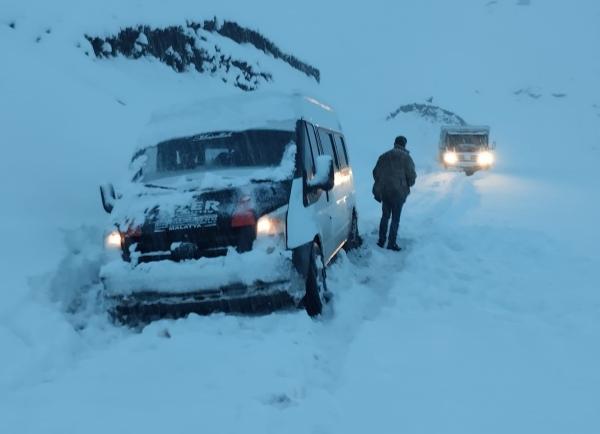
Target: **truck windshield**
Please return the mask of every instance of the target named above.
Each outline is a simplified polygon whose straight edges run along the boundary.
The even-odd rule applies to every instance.
[[[459,148],[484,147],[488,145],[488,136],[484,134],[449,134],[446,139],[446,145],[450,147]]]
[[[141,171],[135,179],[147,180],[193,172],[240,168],[245,168],[277,166],[281,163],[284,152],[288,144],[293,141],[294,132],[290,131],[268,130],[249,130],[240,132],[216,132],[168,140],[146,149],[144,153],[146,157]]]

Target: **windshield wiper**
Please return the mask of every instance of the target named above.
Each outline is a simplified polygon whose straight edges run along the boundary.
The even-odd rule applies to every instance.
[[[177,188],[158,185],[146,183],[144,185],[145,187],[161,189],[168,190],[178,190],[176,189]]]

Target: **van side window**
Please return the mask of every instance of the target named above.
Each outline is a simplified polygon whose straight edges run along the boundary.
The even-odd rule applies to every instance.
[[[340,134],[335,134],[335,139],[336,147],[338,158],[339,158],[340,168],[344,168],[348,167],[348,160],[347,153],[343,136],[339,135]]]
[[[332,158],[335,166],[338,170],[340,167],[334,145],[332,141],[332,135],[325,130],[319,128],[319,135],[324,155],[330,155]]]
[[[313,162],[316,158],[320,153],[316,136],[315,130],[312,124],[306,122],[306,126],[310,143],[311,148],[313,157]]]
[[[312,148],[313,148],[313,143],[317,141],[314,136],[314,131],[312,127],[305,123],[302,128],[304,129],[304,137],[305,135],[303,154],[303,164],[307,179],[310,180],[314,175],[315,166]],[[312,135],[309,133],[312,132]]]
[[[306,180],[309,180],[313,178],[315,169],[315,165],[314,161],[319,154],[319,150],[318,143],[314,128],[312,124],[305,122],[303,127],[305,135],[304,146],[304,167],[306,175]],[[305,192],[304,199],[304,206],[309,206],[317,202],[321,194],[321,191],[313,190],[315,191]]]

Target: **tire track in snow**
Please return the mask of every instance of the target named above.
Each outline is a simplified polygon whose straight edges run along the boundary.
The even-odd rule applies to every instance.
[[[448,219],[458,219],[479,202],[478,194],[470,182],[461,174],[442,172],[433,172],[425,175],[409,198],[403,211],[399,233],[399,244],[404,247],[402,252],[394,252],[379,248],[376,244],[379,222],[374,219],[361,222],[363,229],[364,245],[359,249],[348,254],[343,253],[328,269],[328,283],[334,294],[334,317],[322,322],[324,326],[317,344],[327,362],[323,364],[323,370],[329,375],[323,386],[332,389],[338,385],[340,372],[350,347],[365,322],[376,321],[382,310],[391,308],[395,305],[398,294],[394,295],[392,291],[398,290],[397,284],[411,254],[415,243],[424,244],[428,243],[428,237],[435,236],[435,232],[422,230],[423,226],[434,227]],[[415,288],[405,288],[405,293],[411,293]]]

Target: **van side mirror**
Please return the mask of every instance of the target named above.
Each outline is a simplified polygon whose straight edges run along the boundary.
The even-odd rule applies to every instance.
[[[334,166],[332,157],[328,155],[318,155],[315,162],[316,167],[315,174],[313,178],[307,182],[307,186],[311,189],[320,189],[326,191],[333,189],[334,183]]]
[[[108,213],[111,213],[114,208],[115,203],[117,198],[114,187],[111,183],[107,183],[109,184],[104,184],[100,186],[100,191],[103,209]]]

